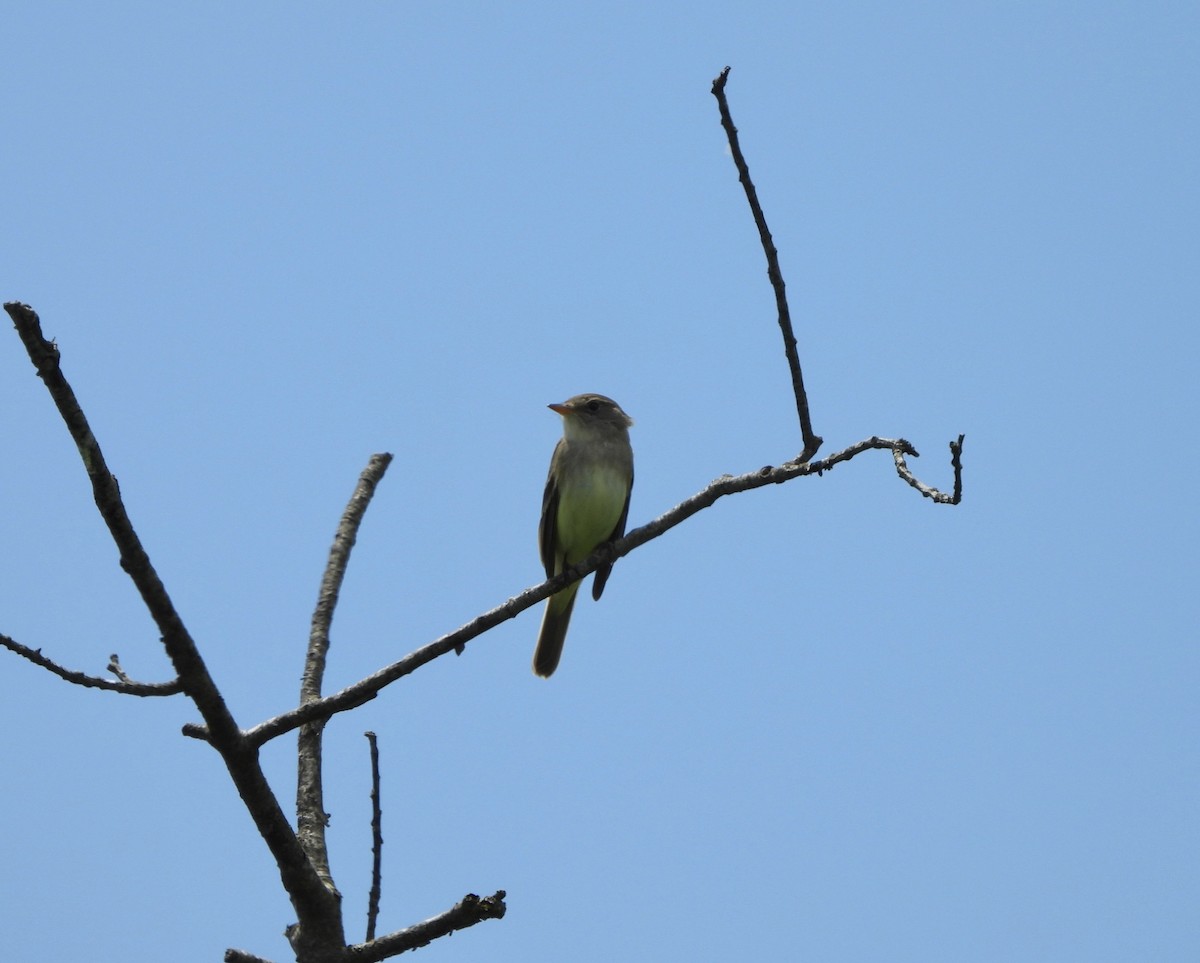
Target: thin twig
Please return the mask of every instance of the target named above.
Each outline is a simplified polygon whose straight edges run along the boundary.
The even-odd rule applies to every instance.
[[[320,699],[330,640],[330,630],[341,587],[360,525],[378,484],[392,459],[391,454],[373,454],[362,473],[339,522],[322,579],[312,620],[299,701],[301,707]],[[298,738],[297,795],[297,833],[300,843],[324,884],[333,893],[338,893],[331,874],[325,832],[328,818],[323,805],[322,756],[322,734],[325,720],[316,720],[301,727]]]
[[[489,897],[481,897],[470,893],[459,903],[446,912],[404,929],[378,938],[369,942],[348,947],[343,959],[350,963],[375,963],[409,950],[413,950],[426,945],[439,937],[446,936],[486,920],[503,918],[506,912],[505,891],[501,890]]]
[[[182,682],[177,678],[169,682],[157,683],[138,683],[121,673],[114,672],[114,665],[119,669],[115,657],[111,658],[109,670],[118,675],[119,681],[90,676],[78,671],[70,670],[42,655],[40,649],[32,649],[0,633],[0,645],[31,662],[76,685],[129,695],[148,697],[176,695],[183,691]]]
[[[803,440],[803,450],[798,460],[807,461],[814,457],[823,441],[813,430],[800,362],[786,294],[786,288],[779,262],[778,255],[744,157],[728,105],[725,89],[730,69],[727,65],[713,81],[711,93],[717,98],[722,126],[726,133],[733,160],[743,187],[757,228],[767,261],[768,276],[775,295],[779,325],[783,338]]]
[[[369,742],[372,783],[371,799],[372,807],[372,851],[373,855],[371,885],[369,893],[368,914],[366,936],[368,942],[374,940],[381,899],[381,863],[383,839],[382,833],[381,786],[378,743],[376,733],[368,730],[365,735]]]

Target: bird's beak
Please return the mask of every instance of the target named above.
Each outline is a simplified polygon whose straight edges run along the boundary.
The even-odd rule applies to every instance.
[[[566,416],[572,413],[573,409],[564,403],[554,403],[547,406],[550,409],[563,416]]]

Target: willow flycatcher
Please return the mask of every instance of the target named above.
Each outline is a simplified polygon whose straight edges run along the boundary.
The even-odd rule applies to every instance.
[[[633,480],[633,456],[627,431],[634,421],[610,398],[589,392],[547,407],[563,416],[563,435],[553,453],[543,499],[539,536],[541,558],[548,578],[587,558],[597,547],[624,535]],[[533,672],[542,677],[550,677],[559,663],[573,605],[581,582],[576,581],[548,599],[533,661]],[[593,598],[598,601],[611,570],[611,563],[596,568],[592,591]]]

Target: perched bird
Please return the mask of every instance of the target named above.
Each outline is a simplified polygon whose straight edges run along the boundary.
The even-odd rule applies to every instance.
[[[589,557],[600,545],[624,535],[633,480],[633,455],[627,431],[634,421],[611,398],[587,392],[548,407],[563,416],[563,434],[554,451],[545,488],[539,532],[540,555],[548,578]],[[576,581],[548,599],[533,660],[533,672],[542,677],[550,677],[559,663],[571,613],[580,582]],[[612,567],[606,564],[596,569],[592,589],[593,598],[599,600]]]

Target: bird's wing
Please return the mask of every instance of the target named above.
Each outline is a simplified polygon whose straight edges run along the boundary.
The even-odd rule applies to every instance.
[[[556,574],[555,546],[557,539],[556,531],[559,497],[559,492],[554,475],[552,470],[548,475],[544,492],[541,518],[539,524],[539,543],[541,559],[548,579]],[[557,443],[561,446],[563,442]]]
[[[629,508],[633,484],[633,470],[631,466],[630,472],[629,487],[621,514],[613,530],[605,541],[610,542],[620,538],[624,534]],[[592,590],[593,600],[599,600],[612,568],[610,563],[597,568],[593,581]]]

